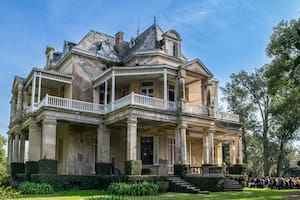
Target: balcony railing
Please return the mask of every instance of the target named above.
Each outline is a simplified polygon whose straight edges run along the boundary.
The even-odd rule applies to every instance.
[[[35,103],[33,107],[28,107],[24,112],[25,115],[34,112],[39,109],[46,106],[47,107],[57,108],[76,111],[92,113],[99,114],[105,114],[116,110],[129,105],[135,105],[157,110],[170,111],[172,112],[177,111],[177,106],[176,102],[166,101],[162,99],[150,97],[138,94],[132,92],[128,95],[116,100],[111,104],[106,105],[87,102],[70,99],[46,95],[40,103]],[[188,113],[204,116],[208,116],[208,108],[204,106],[200,106],[185,102],[183,105],[183,112]],[[227,113],[221,113],[216,117],[222,120],[232,121],[239,122],[239,118],[238,115],[231,114]]]

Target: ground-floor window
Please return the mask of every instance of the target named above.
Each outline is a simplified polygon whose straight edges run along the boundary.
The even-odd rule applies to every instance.
[[[145,165],[152,165],[153,163],[153,137],[141,137],[141,156],[142,164]]]

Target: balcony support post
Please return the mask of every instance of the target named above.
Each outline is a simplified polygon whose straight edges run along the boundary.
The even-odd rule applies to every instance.
[[[111,86],[112,84],[111,91],[111,109],[113,112],[114,108],[115,94],[115,72],[113,69],[112,74],[112,81]]]
[[[41,73],[39,73],[39,77],[38,90],[38,103],[40,103],[41,95],[41,81],[42,77]]]
[[[167,74],[167,70],[165,67],[163,72],[164,80],[164,107],[166,110],[168,103],[168,87]]]
[[[36,72],[34,72],[32,82],[32,87],[31,91],[32,89],[31,94],[31,107],[33,111],[34,108],[35,96],[36,82]]]

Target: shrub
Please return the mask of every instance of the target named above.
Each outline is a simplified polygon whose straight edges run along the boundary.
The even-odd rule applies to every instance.
[[[90,197],[84,200],[128,200],[124,197],[118,196],[111,196],[109,197]]]
[[[110,163],[96,163],[95,167],[96,169],[96,174],[99,175],[110,175],[111,173],[112,168],[112,164]]]
[[[42,174],[57,174],[57,162],[56,160],[46,159],[41,159],[43,160],[39,160],[39,173]]]
[[[21,197],[21,196],[20,192],[17,191],[13,188],[9,186],[0,186],[0,199],[10,199],[17,198]]]
[[[241,175],[245,172],[245,168],[244,165],[239,164],[235,164],[237,165],[234,165],[228,168],[229,174],[232,174]]]
[[[11,165],[11,176],[12,178],[16,178],[16,176],[18,173],[23,174],[25,173],[25,165],[24,163],[20,163],[12,162]]]
[[[125,174],[130,175],[141,175],[142,169],[142,161],[140,160],[129,160],[125,161]]]
[[[184,177],[187,173],[189,168],[189,165],[179,164],[175,164],[174,167],[174,174],[180,176],[180,177]]]
[[[203,177],[191,176],[187,176],[183,178],[185,179],[189,182],[196,186],[201,190],[205,191],[216,192],[223,191],[224,189],[224,177]]]
[[[29,161],[25,163],[25,169],[26,179],[29,180],[31,179],[31,174],[38,174],[39,172],[39,162],[37,161]]]
[[[24,182],[19,185],[18,190],[23,194],[49,194],[54,193],[54,191],[53,187],[49,184],[43,184],[27,182]]]
[[[110,183],[112,184],[108,187],[108,191],[110,194],[121,195],[142,196],[147,195],[157,195],[159,187],[156,184],[147,182],[137,183],[132,184],[122,183],[118,182],[120,183]]]

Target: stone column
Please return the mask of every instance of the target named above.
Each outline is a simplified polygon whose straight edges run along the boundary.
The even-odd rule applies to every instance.
[[[7,153],[8,151],[7,156],[7,161],[8,167],[12,161],[12,158],[13,154],[12,156],[13,152],[12,150],[13,146],[13,140],[11,135],[9,135],[8,140],[8,149]],[[6,169],[10,169],[9,167]]]
[[[213,138],[215,131],[211,129],[209,129],[208,134],[208,156],[209,154],[208,160],[209,164],[214,164],[214,140]]]
[[[231,165],[235,165],[236,163],[236,142],[234,139],[230,144],[230,163]]]
[[[16,99],[14,96],[11,101],[11,114],[10,119],[12,122],[12,120],[16,115]]]
[[[93,103],[99,104],[100,100],[99,96],[100,98],[99,90],[100,86],[99,86],[93,89]]]
[[[33,73],[32,86],[32,87],[31,91],[32,89],[31,94],[31,107],[33,111],[35,101],[35,97],[36,83],[36,72]]]
[[[41,128],[38,123],[34,120],[31,120],[30,124],[29,125],[29,139],[28,156],[28,161],[36,161],[40,160],[41,156]]]
[[[209,158],[208,143],[208,134],[205,132],[203,135],[203,146],[202,144],[203,148],[203,157],[202,155],[203,159],[203,164],[208,164],[209,162]]]
[[[178,164],[187,164],[187,150],[186,137],[186,133],[187,125],[185,124],[181,124],[183,125],[179,125],[176,130],[175,145],[175,158],[176,156],[175,162]]]
[[[15,132],[14,145],[13,159],[11,160],[14,162],[19,162],[19,158],[18,160],[19,156],[19,135],[20,137],[19,133]]]
[[[22,134],[20,136],[20,148],[19,153],[20,151],[19,158],[19,162],[23,163],[24,161],[25,147],[25,136],[26,135]]]
[[[44,159],[50,159],[55,160],[56,148],[56,129],[57,123],[56,119],[46,117],[43,121],[42,124],[42,145],[41,158]]]
[[[25,91],[23,93],[23,109],[27,108],[28,106],[28,93],[29,92]]]
[[[216,147],[216,163],[218,166],[222,166],[223,160],[223,155],[222,146],[222,142],[219,142]]]
[[[127,120],[127,144],[126,159],[129,160],[136,160],[137,158],[137,118],[135,117],[130,116]]]
[[[18,86],[18,90],[17,103],[17,110],[19,115],[20,115],[22,110],[23,96],[22,92],[23,90],[23,86],[19,84]]]
[[[110,157],[110,134],[109,130],[105,125],[101,123],[98,128],[97,140],[98,142],[97,147],[98,145],[97,152],[97,162],[100,163],[109,163],[111,162]]]
[[[163,72],[164,82],[164,107],[167,108],[168,102],[167,104],[168,98],[168,83],[167,79],[168,75],[167,73],[167,69],[165,68]]]

